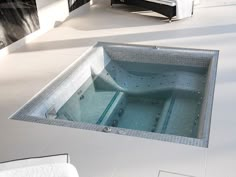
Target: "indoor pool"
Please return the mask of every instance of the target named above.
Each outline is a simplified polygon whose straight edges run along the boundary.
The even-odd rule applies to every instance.
[[[110,61],[100,74],[93,74],[59,110],[56,119],[60,119],[72,121],[76,121],[88,123],[143,131],[163,133],[191,137],[197,137],[198,126],[205,86],[207,69],[206,67],[191,67],[171,65],[152,64],[128,62]]]
[[[81,57],[17,112],[11,118],[15,119],[70,127],[117,134],[167,141],[204,147],[207,148],[210,128],[210,123],[218,56],[218,51],[147,46],[105,43],[98,43]]]

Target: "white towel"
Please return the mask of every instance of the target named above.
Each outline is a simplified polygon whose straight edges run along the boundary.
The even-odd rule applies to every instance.
[[[73,165],[61,163],[62,164],[51,164],[35,166],[20,168],[13,169],[5,171],[0,171],[0,177],[79,177],[77,171]]]
[[[176,0],[176,19],[181,19],[185,18],[190,17],[192,16],[193,6],[193,0]]]

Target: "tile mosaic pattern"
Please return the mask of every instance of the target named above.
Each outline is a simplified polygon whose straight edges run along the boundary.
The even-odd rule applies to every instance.
[[[200,127],[202,127],[199,132],[199,138],[191,138],[179,136],[131,130],[113,127],[112,128],[110,133],[122,135],[131,136],[164,141],[183,144],[202,147],[207,147],[210,129],[210,124],[211,112],[214,94],[214,89],[217,69],[218,55],[218,51],[174,48],[161,47],[120,44],[107,43],[99,42],[86,52],[47,86],[13,115],[9,118],[13,119],[39,123],[83,129],[103,132],[104,126],[84,123],[53,119],[47,119],[45,115],[48,110],[53,107],[58,110],[86,80],[90,76],[89,69],[93,64],[97,64],[100,59],[104,65],[107,61],[103,60],[104,50],[113,60],[122,60],[140,62],[162,63],[175,64],[187,66],[201,66],[208,67],[207,85],[205,91],[204,101],[200,118]]]

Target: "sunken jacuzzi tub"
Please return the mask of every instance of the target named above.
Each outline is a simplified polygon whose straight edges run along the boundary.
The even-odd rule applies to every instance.
[[[207,147],[208,143],[214,90],[217,69],[218,51],[160,47],[154,46],[144,46],[107,43],[99,42],[90,49],[68,68],[62,73],[11,117],[13,119],[90,130],[125,135],[172,142],[203,147]]]

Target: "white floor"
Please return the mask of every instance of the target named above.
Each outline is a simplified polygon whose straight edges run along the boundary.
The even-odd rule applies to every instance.
[[[47,155],[61,153],[70,153],[71,161],[77,168],[81,177],[152,177],[172,175],[174,177],[184,175],[198,177],[235,177],[236,151],[236,131],[235,127],[236,83],[236,6],[217,2],[215,6],[213,1],[205,6],[201,6],[195,9],[195,13],[193,17],[185,20],[167,23],[165,18],[148,11],[141,11],[137,8],[130,8],[123,6],[110,7],[108,2],[100,0],[99,4],[93,5],[89,13],[69,19],[63,24],[47,33],[39,38],[0,60],[0,161],[33,156]],[[54,126],[11,120],[6,119],[65,68],[75,60],[89,47],[97,41],[106,41],[180,47],[216,49],[220,50],[220,54],[211,128],[209,148],[203,148],[138,138]]]

